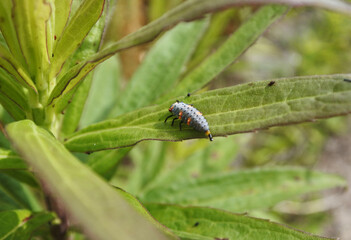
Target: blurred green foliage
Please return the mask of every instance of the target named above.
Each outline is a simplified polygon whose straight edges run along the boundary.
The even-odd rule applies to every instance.
[[[218,88],[244,82],[285,76],[325,74],[348,72],[351,64],[351,56],[347,54],[351,46],[351,21],[347,16],[325,11],[319,11],[313,9],[293,10],[281,21],[271,29],[233,65],[221,74],[209,87]],[[205,140],[198,140],[174,143],[157,143],[159,152],[166,152],[163,156],[166,160],[162,167],[162,173],[166,175],[176,167],[185,162],[192,163],[187,165],[189,169],[187,177],[199,176],[204,172],[209,171],[251,168],[259,166],[292,165],[314,167],[322,154],[326,142],[330,137],[350,132],[347,122],[349,117],[337,117],[331,119],[291,126],[278,127],[256,133],[217,138],[212,144]],[[197,60],[211,53],[225,38],[227,34],[235,30],[243,20],[252,14],[252,9],[247,8],[236,10],[230,10],[214,14],[209,29],[197,49],[192,60],[189,64],[189,69],[197,65]],[[131,180],[126,188],[132,192],[137,193],[141,186],[137,187],[138,172],[142,171],[141,163],[151,159],[146,153],[155,149],[155,143],[143,142],[135,147],[121,165],[111,183],[115,184],[128,183],[127,178]],[[253,216],[274,218],[278,221],[288,223],[296,227],[318,234],[323,234],[323,229],[326,223],[331,220],[327,212],[307,215],[300,217],[276,212],[266,213],[254,211]],[[125,171],[132,173],[129,178]],[[149,19],[155,19],[154,14]],[[155,4],[159,1],[150,1]]]
[[[229,173],[235,170],[247,170],[259,167],[290,166],[303,166],[309,169],[315,166],[323,153],[325,144],[331,137],[351,133],[350,128],[347,123],[351,117],[336,117],[331,119],[291,126],[276,127],[258,132],[224,137],[216,137],[212,143],[205,139],[192,140],[181,142],[144,141],[135,146],[85,154],[74,155],[109,183],[141,198],[148,191],[165,182],[191,181],[205,177]],[[63,134],[59,139],[67,137],[76,130],[101,121],[112,116],[115,108],[119,114],[154,103],[161,95],[167,97],[167,91],[175,90],[169,84],[183,78],[214,52],[219,49],[229,36],[258,11],[259,7],[244,7],[215,13],[204,18],[203,31],[195,23],[193,27],[199,31],[194,39],[188,38],[189,50],[185,49],[185,42],[178,41],[178,49],[166,51],[171,41],[166,40],[164,48],[160,48],[160,41],[126,51],[102,63],[89,77],[92,81],[89,96],[86,90],[81,97],[81,102],[74,102],[69,106],[80,105],[82,113],[80,120],[68,110],[60,113]],[[351,64],[351,56],[346,54],[351,46],[351,21],[347,16],[310,8],[293,10],[279,22],[270,27],[261,38],[238,59],[210,83],[195,93],[242,83],[285,77],[324,74],[347,73]],[[119,11],[134,9],[125,28],[120,20],[122,15],[114,14],[115,8],[110,8],[106,18],[111,18],[111,25],[104,35],[106,46],[127,34],[142,23],[146,25],[182,2],[181,0],[150,0],[146,2],[132,0],[123,2]],[[253,216],[267,218],[278,222],[287,223],[301,229],[323,235],[323,226],[331,220],[327,212],[311,212],[304,204],[323,197],[319,192],[301,196],[293,199],[299,207],[300,212],[288,212],[284,207],[261,210],[255,209],[247,214]],[[21,185],[17,180],[38,188],[33,176],[19,173],[15,175],[8,170],[7,175],[0,173],[3,187],[12,184],[21,190],[21,195],[11,199],[4,192],[7,202],[5,207],[19,208],[12,202],[26,200],[22,205],[38,211],[40,204],[29,190]],[[97,51],[96,39],[87,37],[84,43],[63,69],[64,71]],[[169,53],[170,64],[161,59],[165,69],[175,70],[174,56],[183,56],[175,73],[164,82],[166,71],[154,66],[162,53]],[[149,65],[143,66],[138,64],[148,59],[146,55],[154,45],[159,47],[154,56],[155,60],[148,60]],[[4,126],[14,120],[0,107],[0,118]],[[11,147],[2,130],[0,134],[0,145],[3,149]],[[147,92],[139,98],[134,97],[144,89],[151,90],[146,86],[153,80],[156,90]],[[73,233],[73,239],[85,239],[78,233]],[[79,8],[78,1],[74,1],[72,12]],[[95,27],[102,31],[103,19]],[[141,204],[131,196],[134,202],[141,208]],[[76,121],[74,125],[68,115],[71,115]],[[144,70],[137,76],[135,69]],[[132,81],[134,75],[138,79],[134,85]],[[127,101],[135,102],[134,109]],[[158,40],[168,35],[162,33]],[[184,39],[191,34],[184,32]],[[182,54],[179,49],[184,50],[188,55]],[[67,98],[62,101],[63,105],[67,104]],[[91,53],[83,51],[90,47]],[[4,44],[4,40],[0,38],[0,44]],[[84,89],[89,89],[89,81]],[[160,83],[165,84],[160,91]],[[178,35],[174,27],[173,34]],[[187,100],[191,104],[191,95]],[[171,40],[178,40],[172,35]],[[75,98],[79,93],[80,87],[76,93]],[[125,110],[120,107],[126,104]],[[134,6],[144,6],[140,9]],[[133,66],[128,68],[132,61]]]

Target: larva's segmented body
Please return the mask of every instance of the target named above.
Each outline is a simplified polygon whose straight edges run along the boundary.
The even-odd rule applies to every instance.
[[[170,106],[169,110],[172,114],[165,119],[165,123],[169,117],[175,116],[176,118],[173,119],[172,124],[173,126],[175,119],[179,119],[181,120],[179,125],[181,131],[181,124],[184,123],[198,131],[203,132],[209,137],[210,141],[213,141],[212,136],[210,132],[208,123],[204,117],[201,112],[191,105],[181,102],[178,101],[176,102]]]

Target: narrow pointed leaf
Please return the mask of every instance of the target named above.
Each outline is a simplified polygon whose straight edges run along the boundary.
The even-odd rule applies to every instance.
[[[45,189],[51,193],[63,206],[67,215],[74,219],[87,234],[93,239],[171,239],[164,234],[142,216],[131,206],[123,199],[123,197],[99,177],[67,151],[62,144],[58,141],[48,132],[42,128],[38,127],[32,122],[28,120],[24,120],[7,125],[6,130],[10,139],[14,146],[38,175],[45,184]],[[138,231],[135,231],[135,226],[138,226]]]
[[[165,228],[165,226],[161,224],[157,221],[155,219],[147,210],[137,198],[131,194],[119,188],[114,189],[130,204],[142,215],[148,219],[151,222],[159,229],[163,230],[164,231],[173,239],[178,239],[178,237],[172,232],[168,230],[170,229]]]
[[[209,173],[213,174],[227,171],[230,166],[238,153],[238,149],[240,148],[240,141],[236,140],[239,138],[226,138],[218,139],[217,138],[215,142],[211,142],[207,144],[202,144],[200,149],[195,148],[193,153],[186,158],[186,159],[175,167],[163,169],[155,178],[142,192],[147,192],[151,190],[168,184],[173,182],[177,182],[181,180],[193,178],[195,176],[199,177]]]
[[[39,184],[33,173],[31,172],[27,169],[24,170],[20,169],[6,169],[2,172],[5,174],[16,180],[21,183],[23,183],[33,188],[38,189],[40,188]]]
[[[101,176],[105,179],[110,180],[115,172],[115,169],[116,171],[118,165],[122,159],[131,149],[132,148],[124,148],[122,149],[116,149],[103,151],[94,153],[89,156],[87,165],[95,172]]]
[[[138,148],[134,148],[132,152],[129,155],[132,159],[135,166],[133,173],[130,177],[128,183],[128,191],[134,194],[138,193],[150,184],[160,174],[161,170],[165,163],[166,157],[166,146],[164,142],[152,142],[152,143],[139,146]]]
[[[27,209],[31,209],[32,207],[28,191],[26,190],[24,186],[14,179],[10,177],[3,173],[0,173],[0,211],[4,210],[13,209],[17,209],[22,208]]]
[[[83,61],[96,53],[99,49],[106,23],[106,17],[108,8],[108,4],[106,2],[103,10],[100,14],[99,18],[89,31],[87,35],[84,36],[84,39],[79,46],[66,60],[61,70],[63,74],[75,65]],[[60,78],[60,73],[57,77]]]
[[[63,136],[69,135],[75,131],[78,127],[85,104],[87,97],[88,97],[91,84],[93,77],[93,73],[91,73],[86,76],[86,80],[82,83],[77,86],[73,97],[69,97],[70,94],[65,95],[65,97],[61,98],[56,105],[56,112],[65,112],[62,123],[61,132]],[[88,34],[81,45],[76,51],[66,62],[63,68],[63,71],[71,66],[77,62],[81,61],[93,54],[98,50],[100,45],[105,25],[105,14],[104,14],[93,27]],[[67,108],[67,106],[70,101],[70,104]]]
[[[240,26],[238,30],[235,31],[217,51],[205,60],[185,77],[178,86],[171,91],[162,99],[157,102],[163,102],[166,98],[179,96],[185,93],[192,92],[199,89],[216,77],[221,72],[231,64],[245,51],[267,30],[267,28],[275,22],[287,12],[288,7],[284,6],[278,6],[275,5],[271,6],[265,6],[260,9],[246,22]]]
[[[170,86],[173,86],[180,76],[187,62],[197,45],[198,41],[207,27],[209,18],[203,20],[187,23],[182,23],[178,25],[173,29],[162,36],[148,53],[146,57],[129,82],[126,88],[119,97],[119,100],[116,105],[111,114],[111,116],[116,116],[150,104],[163,94],[169,91]]]
[[[0,91],[0,103],[6,111],[10,114],[13,119],[17,120],[21,120],[26,118],[26,115],[23,108],[17,103],[13,96],[14,95],[10,95],[11,91],[3,91],[1,88]],[[6,89],[6,85],[3,85],[5,89]]]
[[[68,21],[71,8],[71,5],[73,0],[56,0],[54,1],[55,5],[55,22],[54,39],[56,40],[61,37],[61,35],[65,26]]]
[[[193,55],[193,56],[189,65],[191,70],[206,58],[206,56],[209,56],[214,49],[218,48],[218,44],[222,41],[223,37],[228,35],[227,31],[229,26],[231,25],[231,21],[233,21],[237,15],[238,11],[234,8],[226,11],[215,13],[211,16],[211,20],[208,29],[199,43],[197,48]]]
[[[53,52],[52,75],[55,76],[60,70],[63,64],[67,59],[78,47],[94,25],[97,22],[101,15],[103,10],[105,1],[103,0],[84,0],[81,5],[67,25],[61,35],[57,40],[55,48]]]
[[[2,46],[0,44],[0,67],[9,74],[19,83],[25,87],[36,92],[37,92],[36,86],[30,78],[26,71],[21,65],[13,56],[9,51]]]
[[[115,57],[112,57],[98,66],[96,70],[94,70],[94,75],[92,83],[87,100],[85,104],[81,119],[79,124],[80,128],[82,128],[94,123],[101,121],[107,118],[108,115],[116,102],[118,97],[116,93],[120,92],[121,88],[122,78],[122,72],[119,60]]]
[[[47,33],[46,24],[50,16],[51,10],[51,6],[43,1],[22,1],[16,0],[13,5],[12,14],[13,20],[22,52],[28,65],[31,76],[36,76],[35,82],[39,85],[38,88],[42,89],[47,83],[47,79],[40,74],[46,69],[49,63],[49,58],[47,48]]]
[[[184,99],[200,110],[208,121],[212,133],[215,137],[238,133],[254,131],[274,126],[290,124],[351,113],[351,84],[343,80],[351,75],[327,75],[325,76],[308,76],[274,80],[274,85],[269,86],[270,80],[239,85],[232,87],[210,91]],[[205,137],[204,133],[198,132],[186,126],[180,132],[177,126],[172,127],[170,123],[164,123],[164,119],[169,115],[168,108],[177,99],[173,99],[160,105],[144,108],[121,116],[115,119],[105,121],[85,128],[71,136],[65,143],[66,147],[74,151],[92,151],[129,146],[144,140],[152,139],[174,141],[193,138]]]
[[[60,134],[64,137],[69,135],[76,131],[78,129],[79,121],[80,123],[80,118],[83,112],[85,102],[89,93],[93,77],[93,73],[91,73],[85,78],[87,79],[83,82],[81,84],[76,91],[71,99],[65,100],[67,99],[61,99],[67,101],[67,103],[70,102],[65,110],[62,110],[63,115],[64,113]],[[62,108],[64,107],[63,105]]]
[[[154,217],[163,224],[174,231],[179,236],[183,239],[192,240],[225,240],[229,239],[242,240],[252,239],[269,240],[275,239],[294,240],[321,240],[332,239],[313,235],[308,233],[293,229],[289,227],[262,219],[254,218],[241,214],[236,214],[215,209],[200,207],[184,207],[173,205],[150,204],[146,204],[147,208]]]
[[[10,170],[17,169],[27,169],[27,166],[19,156],[13,152],[9,150],[4,149],[0,149],[0,169],[2,170],[6,170],[12,169]]]
[[[206,206],[238,212],[243,212],[256,209],[263,209],[271,207],[281,201],[306,193],[330,188],[340,186],[346,186],[345,180],[338,176],[296,168],[277,168],[275,169],[258,169],[206,176],[195,178],[188,178],[175,182],[165,183],[164,185],[149,191],[140,196],[141,202],[155,202],[188,205]]]
[[[7,46],[14,57],[15,58],[24,66],[26,70],[28,70],[28,66],[24,57],[19,43],[16,29],[14,23],[12,14],[13,2],[12,0],[3,0],[1,1],[0,2],[0,14],[1,18],[0,25],[1,32],[6,42]]]
[[[226,8],[244,5],[271,4],[269,3],[284,4],[294,6],[315,6],[337,11],[351,15],[351,5],[348,4],[341,1],[335,1],[325,0],[321,1],[317,0],[304,0],[300,1],[290,0],[222,0],[218,1],[206,0],[191,0],[185,2],[168,12],[158,19],[143,27],[137,31],[125,37],[109,46],[73,68],[59,80],[60,84],[54,89],[49,99],[48,104],[52,104],[56,99],[72,90],[84,77],[89,72],[93,69],[100,63],[112,56],[114,54],[125,49],[151,41],[162,32],[182,21],[190,21],[202,17],[207,13],[219,11]]]
[[[0,91],[14,102],[21,108],[23,112],[30,110],[27,95],[24,88],[17,82],[15,80],[12,75],[11,75],[7,73],[2,69],[0,69]]]

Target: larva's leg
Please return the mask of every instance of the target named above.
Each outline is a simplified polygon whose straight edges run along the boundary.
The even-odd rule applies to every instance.
[[[171,115],[167,117],[164,122],[165,122],[165,124],[168,119],[169,118],[175,115]]]
[[[177,117],[172,120],[172,124],[171,125],[173,126],[175,120],[179,119]]]

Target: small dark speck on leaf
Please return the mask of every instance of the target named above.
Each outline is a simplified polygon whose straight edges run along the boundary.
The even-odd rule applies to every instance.
[[[52,106],[54,109],[55,105],[55,104],[53,104]]]
[[[66,113],[63,111],[61,111],[61,114],[64,115]]]
[[[68,104],[70,104],[72,101],[73,100],[68,100]]]
[[[299,181],[302,179],[298,176],[294,176],[294,180]]]
[[[188,92],[187,97],[190,97],[191,94],[189,93]]]
[[[52,52],[52,57],[54,57],[54,54]]]
[[[54,40],[58,39],[57,38],[55,34],[54,36]]]
[[[345,82],[351,82],[351,80],[349,79],[344,79]]]
[[[275,81],[270,81],[267,86],[269,86],[269,87],[274,85],[275,83]]]
[[[93,152],[88,152],[90,151],[84,153],[88,154],[86,155],[89,155]]]
[[[195,222],[195,225],[194,223],[193,227],[197,227],[199,224],[199,222]]]

